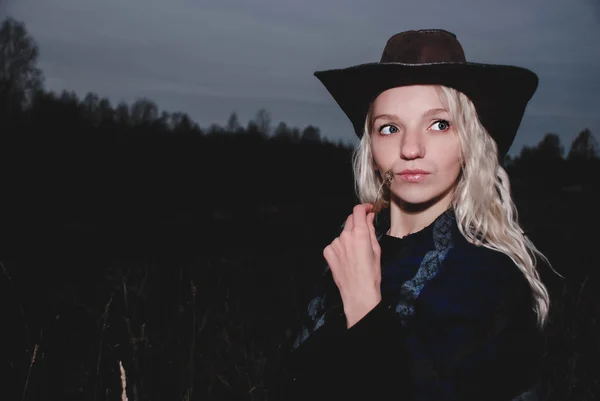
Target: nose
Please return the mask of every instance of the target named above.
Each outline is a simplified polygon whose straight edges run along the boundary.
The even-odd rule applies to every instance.
[[[400,150],[401,154],[401,158],[407,160],[411,160],[423,157],[425,152],[424,139],[420,132],[414,128],[410,130],[406,130],[401,140]]]

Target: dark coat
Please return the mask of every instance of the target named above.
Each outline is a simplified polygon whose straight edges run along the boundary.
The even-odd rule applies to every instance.
[[[542,353],[542,336],[537,326],[531,289],[524,276],[512,260],[503,253],[470,244],[459,231],[453,214],[450,209],[421,231],[401,239],[383,234],[389,226],[389,216],[379,219],[376,227],[382,251],[382,302],[351,328],[347,329],[340,298],[328,268],[318,294],[309,305],[307,317],[295,346],[281,373],[277,400],[393,400],[416,401],[503,401],[536,399],[530,391],[537,383]]]

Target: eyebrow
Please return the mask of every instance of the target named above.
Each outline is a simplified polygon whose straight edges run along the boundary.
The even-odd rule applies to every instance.
[[[426,118],[435,115],[439,113],[447,113],[449,112],[445,109],[441,108],[434,108],[436,109],[431,109],[423,113],[422,117]],[[375,121],[382,118],[392,120],[399,120],[398,116],[394,114],[381,114],[376,116],[375,116],[372,121]]]

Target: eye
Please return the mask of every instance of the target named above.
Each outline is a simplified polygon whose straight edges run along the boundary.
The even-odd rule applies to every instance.
[[[384,125],[383,125],[379,128],[378,132],[383,135],[390,135],[395,133],[398,132],[398,128],[392,125],[388,124]]]
[[[450,128],[450,124],[451,125],[449,121],[441,119],[434,122],[431,127],[436,131],[446,131]]]

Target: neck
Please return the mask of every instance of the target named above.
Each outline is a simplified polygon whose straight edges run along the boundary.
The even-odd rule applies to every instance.
[[[391,226],[388,234],[395,237],[402,238],[410,234],[420,231],[432,223],[451,206],[452,192],[449,192],[428,202],[420,204],[413,204],[405,202],[399,199],[392,199],[390,206],[390,212]]]

